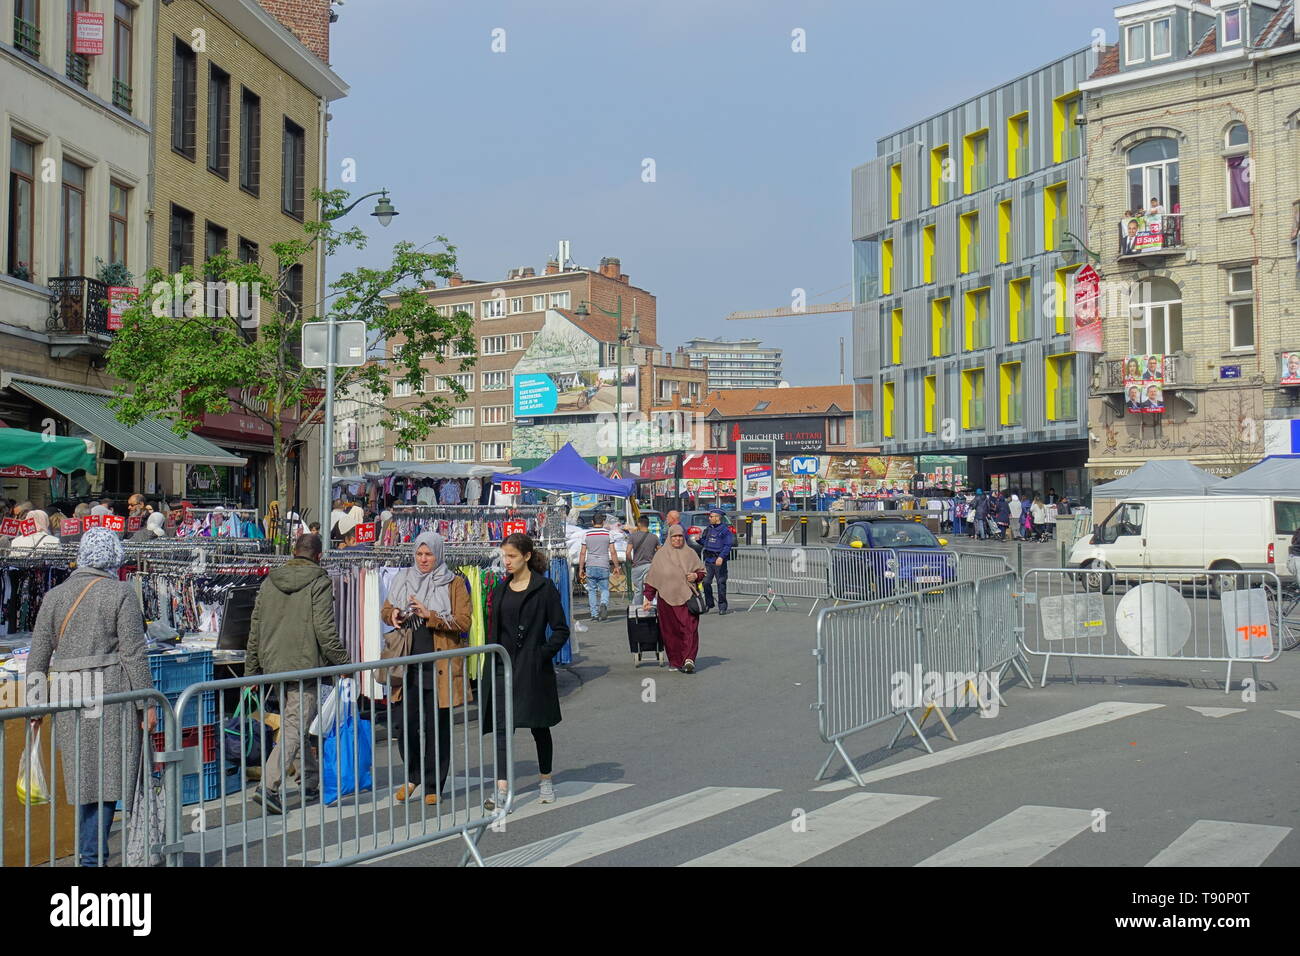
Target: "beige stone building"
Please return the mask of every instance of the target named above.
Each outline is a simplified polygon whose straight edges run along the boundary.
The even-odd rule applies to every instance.
[[[1088,248],[1100,256],[1104,353],[1096,364],[1089,401],[1090,477],[1099,481],[1122,476],[1151,458],[1184,458],[1217,474],[1231,475],[1258,461],[1300,413],[1296,385],[1281,385],[1285,354],[1300,350],[1300,321],[1297,317],[1297,251],[1293,239],[1300,193],[1297,158],[1300,112],[1300,44],[1295,43],[1294,0],[1258,0],[1252,3],[1165,0],[1118,7],[1119,43],[1107,50],[1084,89],[1088,164],[1085,204]]]

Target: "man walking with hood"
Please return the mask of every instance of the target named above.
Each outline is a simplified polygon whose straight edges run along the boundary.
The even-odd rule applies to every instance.
[[[334,612],[334,594],[328,574],[319,564],[323,548],[320,535],[310,534],[298,538],[290,561],[270,573],[259,590],[252,616],[246,653],[245,676],[280,673],[351,663],[339,639]],[[281,683],[281,725],[279,738],[264,767],[263,783],[252,796],[269,814],[282,814],[283,769],[301,756],[303,802],[312,802],[319,798],[319,767],[311,747],[301,748],[304,734],[317,713],[320,680]]]

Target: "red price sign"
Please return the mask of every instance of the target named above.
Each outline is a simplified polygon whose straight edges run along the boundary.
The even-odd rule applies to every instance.
[[[128,307],[132,298],[137,295],[140,290],[136,287],[109,286],[107,290],[107,295],[109,304],[108,309],[107,326],[108,330],[122,330],[122,315]]]
[[[0,533],[7,538],[16,538],[21,533],[22,527],[18,522],[18,518],[5,518],[0,524]]]
[[[513,534],[527,534],[527,522],[524,520],[509,520],[504,523],[504,532],[506,536]]]
[[[77,535],[82,533],[82,518],[67,518],[62,521],[59,530],[61,536],[68,536]]]
[[[144,519],[139,516],[132,516],[127,518],[126,529],[129,532],[135,532],[140,530],[144,523]]]
[[[37,526],[35,521],[31,519],[25,519],[20,522],[20,530],[22,535],[26,536],[35,534],[37,530]]]
[[[358,524],[355,529],[357,543],[374,543],[376,540],[376,524],[372,522]]]
[[[103,527],[115,532],[120,533],[125,532],[126,521],[123,516],[103,516]]]
[[[521,482],[517,480],[507,480],[501,482],[501,490],[504,495],[517,495],[521,494],[522,490]]]
[[[103,516],[95,515],[89,515],[84,518],[83,525],[84,529],[98,528],[103,526]]]
[[[80,12],[73,13],[73,53],[85,55],[103,55],[104,51],[105,17],[103,13]]]

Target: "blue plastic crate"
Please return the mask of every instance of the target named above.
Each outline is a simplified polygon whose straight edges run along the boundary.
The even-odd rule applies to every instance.
[[[214,761],[204,765],[202,773],[187,774],[182,777],[182,805],[189,805],[200,802],[214,799],[220,795],[220,770],[218,762]],[[200,786],[202,786],[202,794],[200,797]]]
[[[215,724],[217,719],[216,708],[216,699],[214,691],[206,691],[199,695],[192,696],[184,711],[180,716],[180,725],[181,729]],[[181,691],[173,693],[165,693],[165,697],[174,707],[180,699]],[[159,729],[164,727],[161,708],[155,707]],[[202,705],[200,713],[200,695],[202,699]]]
[[[177,694],[194,684],[213,680],[213,656],[211,651],[200,651],[167,652],[151,653],[148,658],[154,685],[157,689],[165,694]]]

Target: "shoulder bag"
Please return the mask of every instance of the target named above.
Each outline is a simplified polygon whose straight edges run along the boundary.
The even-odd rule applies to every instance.
[[[407,625],[389,631],[384,638],[384,646],[380,655],[381,660],[400,658],[411,655],[413,643],[413,629]],[[403,685],[405,670],[405,664],[378,669],[374,678],[394,692],[399,691]]]
[[[689,613],[695,616],[700,616],[707,613],[708,608],[705,603],[703,594],[700,590],[699,585],[693,585],[692,592],[685,605]]]

